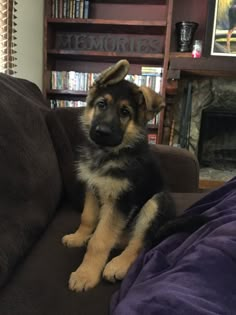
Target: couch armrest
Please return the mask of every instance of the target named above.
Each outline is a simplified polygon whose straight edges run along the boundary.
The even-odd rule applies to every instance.
[[[165,145],[151,145],[151,148],[154,154],[156,154],[160,162],[160,165],[162,172],[164,178],[168,188],[173,192],[187,192],[189,193],[194,192],[198,192],[199,178],[199,164],[197,158],[190,152],[185,149],[178,148]]]

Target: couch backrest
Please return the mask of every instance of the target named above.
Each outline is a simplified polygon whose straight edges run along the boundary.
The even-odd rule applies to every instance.
[[[48,124],[57,154],[66,190],[71,200],[75,200],[77,205],[81,199],[79,184],[76,178],[74,162],[78,157],[78,146],[83,145],[84,139],[84,134],[79,122],[79,117],[84,109],[78,108],[60,108],[49,113],[47,118]],[[150,145],[155,158],[159,160],[160,165],[163,177],[168,188],[172,192],[192,193],[198,191],[199,177],[199,167],[198,162],[195,156],[187,150],[166,145]]]
[[[47,127],[44,117],[49,110],[45,101],[39,89],[32,83],[28,81],[11,77],[0,73],[0,285],[2,285],[17,262],[27,251],[43,230],[47,225],[55,210],[61,197],[62,183],[56,155],[54,149]]]
[[[171,192],[188,193],[193,193],[199,191],[199,164],[197,159],[195,155],[187,150],[182,148],[174,147],[166,145],[152,145],[152,150],[154,155],[159,159],[162,173],[168,188]]]

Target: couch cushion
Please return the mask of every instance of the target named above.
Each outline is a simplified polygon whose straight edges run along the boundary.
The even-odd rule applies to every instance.
[[[78,226],[80,221],[80,214],[77,208],[65,204],[57,213],[55,218],[39,241],[33,248],[30,254],[25,258],[24,263],[20,265],[6,287],[0,291],[0,310],[1,315],[50,315],[55,314],[59,315],[98,314],[107,315],[109,310],[109,303],[111,296],[118,288],[120,284],[112,285],[103,281],[94,289],[84,293],[77,293],[73,292],[68,289],[68,282],[70,273],[76,269],[83,259],[84,249],[74,248],[67,248],[62,245],[61,238],[66,234],[74,232]]]
[[[61,180],[57,160],[44,117],[45,113],[49,110],[39,89],[32,83],[26,80],[18,79],[0,73],[0,175],[0,287],[7,278],[7,277],[21,257],[25,254],[32,244],[38,237],[49,221],[56,208],[61,195]]]
[[[0,305],[1,315],[49,315],[53,314],[62,315],[76,315],[81,314],[86,315],[109,314],[109,305],[112,294],[120,287],[120,283],[112,284],[102,281],[96,288],[84,293],[77,293],[73,292],[68,289],[68,280],[71,272],[75,270],[82,261],[85,250],[82,248],[65,248],[60,241],[63,236],[76,230],[80,221],[80,210],[65,203],[57,213],[52,222],[40,240],[36,243],[31,252],[26,258],[23,264],[20,264],[6,287],[0,291]],[[186,206],[190,205],[202,196],[201,194],[174,194],[175,199],[183,199]],[[178,212],[181,213],[183,204],[177,201]]]

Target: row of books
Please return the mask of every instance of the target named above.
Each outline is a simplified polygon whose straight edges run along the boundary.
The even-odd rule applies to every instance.
[[[71,71],[51,71],[51,89],[54,90],[60,90],[81,91],[88,91],[89,87],[91,87],[98,76],[100,74],[94,73],[86,73]]]
[[[71,71],[51,71],[51,90],[60,90],[83,91],[88,91],[89,87],[91,87],[96,79],[100,75],[97,73],[86,73]],[[161,86],[161,82],[162,78],[161,75],[146,74],[140,75],[132,75],[130,74],[125,77],[125,79],[131,81],[139,86],[143,85],[147,86],[151,88],[157,92],[160,92]]]
[[[55,99],[51,99],[50,101],[50,105],[52,109],[58,108],[73,107],[82,107],[86,106],[86,102],[77,100],[76,101],[72,100],[65,100]]]
[[[88,18],[89,16],[90,0],[51,0],[51,17],[54,18]]]
[[[158,93],[160,92],[161,86],[161,80],[162,80],[161,76],[152,75],[148,75],[144,74],[146,75],[127,75],[125,79],[130,81],[134,83],[139,86],[143,85],[151,88]]]

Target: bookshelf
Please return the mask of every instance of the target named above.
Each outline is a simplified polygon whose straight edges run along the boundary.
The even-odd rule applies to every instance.
[[[173,106],[173,85],[170,90],[170,83],[175,82],[175,93],[178,88],[178,80],[186,77],[190,79],[215,76],[235,77],[235,58],[229,57],[209,56],[209,47],[212,22],[211,16],[215,0],[90,0],[87,5],[88,11],[83,17],[75,17],[76,9],[72,10],[71,15],[64,17],[62,13],[65,3],[75,3],[83,0],[45,0],[44,37],[44,94],[49,99],[84,101],[86,97],[86,91],[74,91],[67,89],[51,89],[50,71],[75,71],[87,73],[98,73],[120,59],[128,59],[131,64],[131,74],[140,75],[142,66],[163,67],[161,93],[166,99],[166,109],[160,113],[158,126],[149,124],[148,129],[151,134],[157,134],[157,143],[168,143],[171,126],[171,110]],[[199,59],[193,59],[190,53],[176,53],[175,23],[184,20],[191,20],[197,22],[199,26],[194,37],[203,41],[203,57]],[[69,37],[76,33],[76,38]],[[55,4],[58,11],[55,14]],[[127,49],[127,43],[131,44]]]
[[[162,79],[160,83],[160,92],[165,98],[168,65],[169,61],[171,25],[172,18],[173,0],[148,0],[144,1],[138,0],[92,0],[88,1],[82,0],[45,0],[44,37],[44,95],[52,102],[61,101],[84,102],[86,97],[86,89],[72,89],[61,86],[52,88],[52,73],[59,72],[71,72],[93,74],[99,73],[105,68],[121,59],[126,59],[131,63],[130,75],[142,76],[142,67],[149,67],[162,68]],[[164,111],[159,114],[158,121],[147,125],[152,140],[158,143],[162,142],[163,131]]]

